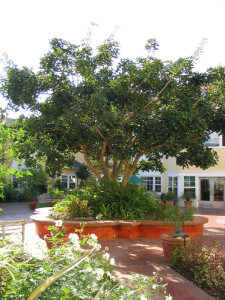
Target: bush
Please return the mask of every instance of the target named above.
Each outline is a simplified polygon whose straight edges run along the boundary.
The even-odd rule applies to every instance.
[[[36,201],[38,196],[43,193],[47,192],[47,181],[48,177],[46,172],[40,169],[34,169],[27,172],[30,174],[23,174],[23,177],[19,177],[20,189],[14,187],[11,183],[4,186],[3,194],[4,196],[3,202],[23,202]]]
[[[120,185],[116,182],[112,183],[103,182],[105,183],[101,186],[94,184],[84,189],[71,190],[65,195],[56,189],[54,200],[58,194],[65,199],[58,201],[53,210],[51,217],[55,219],[71,220],[75,220],[79,218],[88,218],[93,217],[95,218],[101,215],[101,219],[121,219],[125,220],[144,219],[167,221],[177,223],[177,221],[185,221],[193,219],[193,213],[190,209],[183,212],[177,207],[170,204],[158,203],[159,199],[155,192],[148,192],[143,188],[133,183],[129,183],[123,190],[120,189]]]
[[[189,280],[194,283],[206,292],[211,295],[220,299],[224,299],[225,291],[225,257],[221,253],[220,247],[218,243],[214,242],[207,246],[203,244],[203,242],[198,241],[194,241],[189,245],[185,247],[178,248],[174,251],[171,263],[171,267]]]
[[[152,215],[152,217],[153,215],[155,220],[166,221],[170,222],[174,222],[175,226],[175,228],[178,224],[178,222],[189,221],[193,220],[193,216],[194,212],[190,209],[183,211],[177,206],[171,205],[172,204],[157,203],[154,208],[154,212]]]
[[[16,202],[20,201],[20,191],[18,191],[18,190],[14,188],[12,184],[8,184],[4,186],[4,188],[3,193],[4,197],[2,201],[5,202]]]
[[[70,220],[74,220],[82,218],[85,219],[90,218],[92,215],[90,207],[88,207],[88,201],[86,200],[80,200],[77,195],[77,191],[70,190],[64,197],[64,199],[59,201],[55,204],[52,212],[50,216],[51,217],[55,219]]]
[[[67,300],[78,299],[151,299],[151,295],[161,291],[165,293],[165,298],[170,296],[166,292],[165,284],[161,284],[161,278],[159,281],[156,274],[151,277],[141,277],[136,275],[133,281],[129,282],[132,288],[130,288],[118,281],[113,273],[112,266],[114,262],[106,248],[101,251],[95,235],[83,236],[82,240],[75,234],[71,234],[70,238],[70,242],[66,247],[62,246],[58,246],[42,254],[42,259],[38,259],[25,253],[19,248],[13,245],[9,245],[4,242],[0,244],[0,289],[1,299],[31,299],[69,299]]]
[[[134,183],[128,183],[124,189],[120,189],[120,184],[117,182],[110,183],[105,180],[102,185],[94,184],[82,190],[77,191],[77,194],[80,199],[84,199],[88,200],[88,203],[91,208],[94,218],[99,214],[103,214],[103,219],[122,219],[126,220],[131,219],[144,219],[152,211],[154,206],[156,203],[157,195],[154,193],[149,193],[143,188]]]
[[[15,188],[10,184],[4,187],[4,202],[23,202],[36,201],[38,196],[41,194],[42,189],[32,188],[25,188],[21,190],[19,190]]]

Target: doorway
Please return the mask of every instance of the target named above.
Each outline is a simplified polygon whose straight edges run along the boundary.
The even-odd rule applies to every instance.
[[[201,178],[200,181],[200,202],[201,206],[206,207],[211,207],[217,204],[224,204],[224,198],[225,200],[224,193],[224,188],[225,178]]]

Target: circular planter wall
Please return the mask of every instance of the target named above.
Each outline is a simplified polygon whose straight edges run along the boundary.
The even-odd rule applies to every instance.
[[[160,239],[161,234],[170,233],[174,233],[174,227],[172,222],[153,221],[143,220],[136,221],[87,221],[85,225],[84,229],[82,233],[84,235],[95,233],[98,239],[103,239],[124,238],[131,239],[139,237]],[[43,238],[45,234],[50,234],[46,227],[56,224],[54,220],[48,218],[49,208],[42,208],[35,211],[35,214],[30,217],[31,221],[35,222],[35,232],[39,237]],[[208,219],[204,217],[196,216],[193,221],[185,221],[185,233],[191,237],[195,237],[203,235],[204,224],[208,222]],[[67,227],[67,234],[75,232],[75,229],[80,229],[82,226],[82,221],[63,221],[63,225]]]

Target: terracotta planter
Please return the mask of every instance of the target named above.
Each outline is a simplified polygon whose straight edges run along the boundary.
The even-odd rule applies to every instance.
[[[38,203],[34,201],[30,201],[32,202],[29,202],[29,207],[32,211],[33,210],[36,208],[37,204]]]
[[[171,262],[172,257],[174,250],[178,247],[184,246],[184,244],[188,244],[190,241],[190,237],[185,237],[185,241],[184,243],[184,238],[174,238],[172,235],[172,233],[167,233],[169,234],[162,234],[161,237],[163,249],[164,256],[166,261],[169,263]]]
[[[96,234],[99,240],[111,239],[116,238],[124,238],[131,239],[140,237],[147,238],[152,238],[159,239],[162,234],[170,233],[174,233],[174,223],[172,222],[159,221],[145,220],[121,221],[111,220],[105,221],[87,221],[82,234],[85,235]],[[46,228],[55,224],[54,220],[49,218],[48,216],[51,210],[50,208],[40,208],[35,210],[35,214],[30,217],[31,221],[35,222],[35,232],[39,237],[44,238],[45,235],[49,234],[49,232]],[[192,237],[203,236],[204,224],[208,222],[208,219],[200,216],[195,216],[193,221],[185,221],[185,233]],[[75,229],[81,229],[81,225],[80,221],[63,221],[63,225],[67,227],[67,234],[75,232]]]
[[[188,208],[192,207],[192,201],[189,201],[185,200],[184,203],[185,203],[185,207]]]
[[[44,239],[46,243],[46,246],[49,248],[47,249],[52,249],[54,242],[52,240],[52,236],[49,234],[48,234],[44,236]],[[62,246],[69,242],[69,238],[67,237],[63,237],[65,238],[59,238],[57,242],[56,246]]]

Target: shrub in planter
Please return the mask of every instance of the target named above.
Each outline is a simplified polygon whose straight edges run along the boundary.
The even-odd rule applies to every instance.
[[[120,184],[118,182],[114,182],[110,183],[105,180],[102,185],[94,184],[91,185],[82,190],[77,191],[79,198],[88,200],[88,203],[91,208],[94,217],[101,213],[103,219],[123,219],[127,220],[132,219],[144,219],[153,209],[159,197],[154,193],[150,193],[146,191],[146,189],[134,183],[128,183],[126,187],[123,189],[120,188]]]
[[[158,196],[154,193],[150,193],[141,187],[139,187],[135,184],[128,184],[124,190],[121,191],[118,183],[109,184],[105,182],[101,188],[99,185],[93,185],[84,189],[71,190],[64,196],[63,200],[58,201],[54,206],[53,210],[50,217],[54,219],[70,220],[85,219],[99,219],[99,215],[101,215],[101,220],[108,219],[121,219],[125,220],[144,219],[148,219],[166,221],[175,222],[175,219],[181,221],[189,221],[193,219],[193,213],[190,209],[182,213],[179,207],[170,204],[158,203]]]
[[[222,254],[219,244],[212,241],[210,245],[204,245],[202,241],[195,241],[185,247],[178,248],[174,251],[171,263],[171,267],[205,291],[209,294],[220,299],[224,299],[225,291],[225,258]]]
[[[92,213],[90,207],[88,207],[88,201],[86,200],[80,200],[77,195],[76,192],[71,190],[70,193],[69,193],[65,195],[63,200],[57,202],[54,206],[52,211],[50,215],[50,217],[54,219],[69,220],[83,219],[87,219],[92,217]]]
[[[172,204],[176,204],[177,198],[177,196],[175,192],[168,192],[164,194],[164,199],[166,202],[170,202]]]
[[[174,228],[176,229],[179,222],[188,221],[189,221],[193,220],[193,216],[194,212],[190,209],[185,210],[187,211],[182,211],[178,206],[170,205],[172,204],[157,203],[154,208],[154,219],[157,220],[163,221],[174,222]]]
[[[187,192],[183,194],[182,198],[184,199],[185,207],[190,208],[192,205],[192,200],[196,198],[194,194],[191,192]]]

